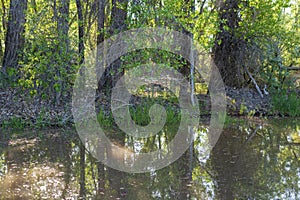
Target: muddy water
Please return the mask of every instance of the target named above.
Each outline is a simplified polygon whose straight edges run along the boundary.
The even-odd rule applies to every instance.
[[[53,130],[18,132],[7,132],[1,131],[0,139],[0,199],[128,199],[132,200],[161,199],[266,199],[300,199],[300,119],[280,119],[261,122],[247,122],[231,125],[227,125],[213,150],[204,156],[201,139],[198,134],[192,147],[177,161],[165,168],[150,173],[132,174],[118,171],[105,166],[100,163],[87,153],[77,136],[75,130]],[[130,137],[120,134],[117,138],[126,148],[130,148],[136,151],[149,151],[159,148],[163,148],[163,143],[172,137],[172,129],[169,129],[153,138],[133,141]],[[206,130],[204,125],[201,130],[202,135]],[[119,135],[112,131],[111,135]]]

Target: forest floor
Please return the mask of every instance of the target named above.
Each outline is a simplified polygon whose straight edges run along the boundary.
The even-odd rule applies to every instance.
[[[72,124],[73,119],[71,111],[71,98],[65,102],[60,106],[55,106],[48,100],[42,100],[39,98],[28,98],[27,94],[19,92],[15,89],[2,90],[0,92],[0,127],[4,122],[19,119],[29,124],[40,124],[44,126],[59,126],[68,124]],[[226,87],[227,109],[227,114],[232,116],[249,115],[249,114],[259,116],[271,115],[271,99],[270,95],[266,95],[262,99],[257,91],[252,89],[247,88],[237,89]],[[200,104],[201,112],[202,113],[210,114],[210,95],[197,95]],[[100,109],[107,110],[110,108],[108,99],[103,96],[96,102],[96,110],[99,111]],[[134,103],[138,104],[139,98],[135,98]]]

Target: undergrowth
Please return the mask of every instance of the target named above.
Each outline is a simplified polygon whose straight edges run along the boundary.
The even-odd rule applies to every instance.
[[[300,115],[300,101],[299,97],[296,92],[297,91],[291,90],[293,91],[281,90],[277,90],[273,92],[272,93],[272,110],[273,112],[278,114],[285,115],[292,117],[299,117]]]

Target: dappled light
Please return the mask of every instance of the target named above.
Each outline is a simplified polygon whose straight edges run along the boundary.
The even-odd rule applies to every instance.
[[[93,158],[86,150],[83,151],[85,156],[83,161],[82,147],[78,138],[70,135],[74,130],[67,130],[40,131],[37,137],[30,139],[19,137],[9,139],[6,146],[1,145],[0,168],[0,199],[78,199],[83,198],[118,199],[193,199],[296,199],[300,197],[300,169],[299,120],[262,120],[250,122],[242,121],[237,121],[232,125],[226,125],[220,138],[210,153],[206,147],[209,142],[207,125],[204,124],[196,129],[192,151],[188,150],[176,161],[165,168],[148,173],[136,174],[126,173],[107,167]],[[165,129],[162,133],[152,137],[134,141],[130,136],[120,137],[116,131],[111,136],[120,149],[131,152],[150,152],[159,148],[164,149],[174,132],[170,129]],[[128,155],[114,150],[110,155],[122,160],[128,159]],[[49,142],[50,137],[55,142]]]

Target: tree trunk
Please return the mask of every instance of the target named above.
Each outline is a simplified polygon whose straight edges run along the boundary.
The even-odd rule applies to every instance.
[[[3,51],[2,44],[2,42],[3,44],[2,39],[0,39],[0,63],[3,63],[3,58],[4,52]],[[1,36],[3,31],[1,25],[0,27],[0,32]]]
[[[64,55],[65,55],[68,53],[69,47],[69,40],[68,36],[69,28],[69,19],[68,21],[69,14],[69,10],[70,0],[60,0],[59,11],[57,22],[57,28],[60,42],[59,47],[59,52]]]
[[[84,199],[85,199],[86,191],[86,187],[85,180],[86,182],[85,170],[86,166],[85,161],[85,148],[84,144],[81,143],[80,146],[80,186],[79,197],[80,197]]]
[[[56,1],[57,0],[54,0],[54,15],[57,20],[58,42],[58,52],[61,59],[56,63],[56,67],[55,72],[57,80],[56,84],[57,86],[55,91],[56,93],[56,98],[55,96],[57,106],[61,104],[61,97],[62,93],[65,88],[65,84],[64,84],[66,81],[62,74],[63,71],[65,74],[70,72],[69,63],[68,53],[69,49],[69,39],[68,35],[69,29],[69,19],[68,21],[69,14],[69,10],[70,0],[60,0],[59,5],[58,12],[56,6],[57,6]]]
[[[0,25],[0,32],[1,36],[3,33],[5,36],[7,20],[6,19],[6,8],[4,2],[4,0],[1,0],[1,11],[2,15],[1,20],[2,23]],[[2,44],[5,44],[5,39],[3,39],[3,42],[1,39],[0,44],[0,62],[2,65],[3,61],[4,52]]]
[[[79,59],[79,64],[81,65],[84,61],[84,53],[85,49],[84,42],[84,28],[83,24],[84,20],[83,18],[82,7],[81,0],[76,0],[76,4],[78,17],[78,37],[79,41],[78,46],[78,50],[80,58]]]
[[[126,21],[127,15],[127,10],[128,0],[112,0],[111,22],[111,25],[109,33],[112,35],[117,34],[127,29]],[[106,95],[110,96],[112,88],[114,87],[118,80],[124,73],[124,69],[120,69],[122,68],[122,63],[120,59],[115,60],[108,68],[107,67],[99,82],[99,90],[106,93]]]
[[[97,45],[98,45],[104,41],[104,30],[105,14],[105,2],[107,1],[103,0],[97,0]]]
[[[105,63],[103,63],[103,66],[99,66],[99,64],[102,60],[105,54],[103,51],[102,53],[100,47],[102,46],[100,45],[104,40],[104,33],[105,15],[105,6],[106,0],[96,0],[97,4],[97,45],[96,61],[97,59],[96,67],[104,68],[100,71],[104,70],[105,66]],[[104,91],[103,88],[105,81],[105,70],[104,73],[100,79],[98,85],[97,96],[99,96],[99,92],[103,92]]]
[[[26,20],[25,19],[25,12],[27,8],[27,0],[11,0],[10,3],[9,17],[6,35],[5,46],[5,50],[3,60],[3,72],[7,75],[10,70],[11,69],[15,69],[15,70],[19,68],[19,64],[18,63],[22,55],[23,50],[25,41],[24,32],[25,31],[24,26]],[[17,78],[17,74],[13,74],[13,79]]]
[[[242,64],[242,60],[241,56],[243,53],[243,47],[242,49],[243,41],[236,37],[236,31],[238,27],[238,23],[240,20],[238,15],[239,9],[239,0],[227,0],[219,6],[219,17],[220,23],[219,28],[220,32],[216,35],[215,44],[213,49],[214,57],[214,61],[220,71],[222,77],[225,84],[226,85],[234,87],[242,87],[244,82],[244,73]]]

